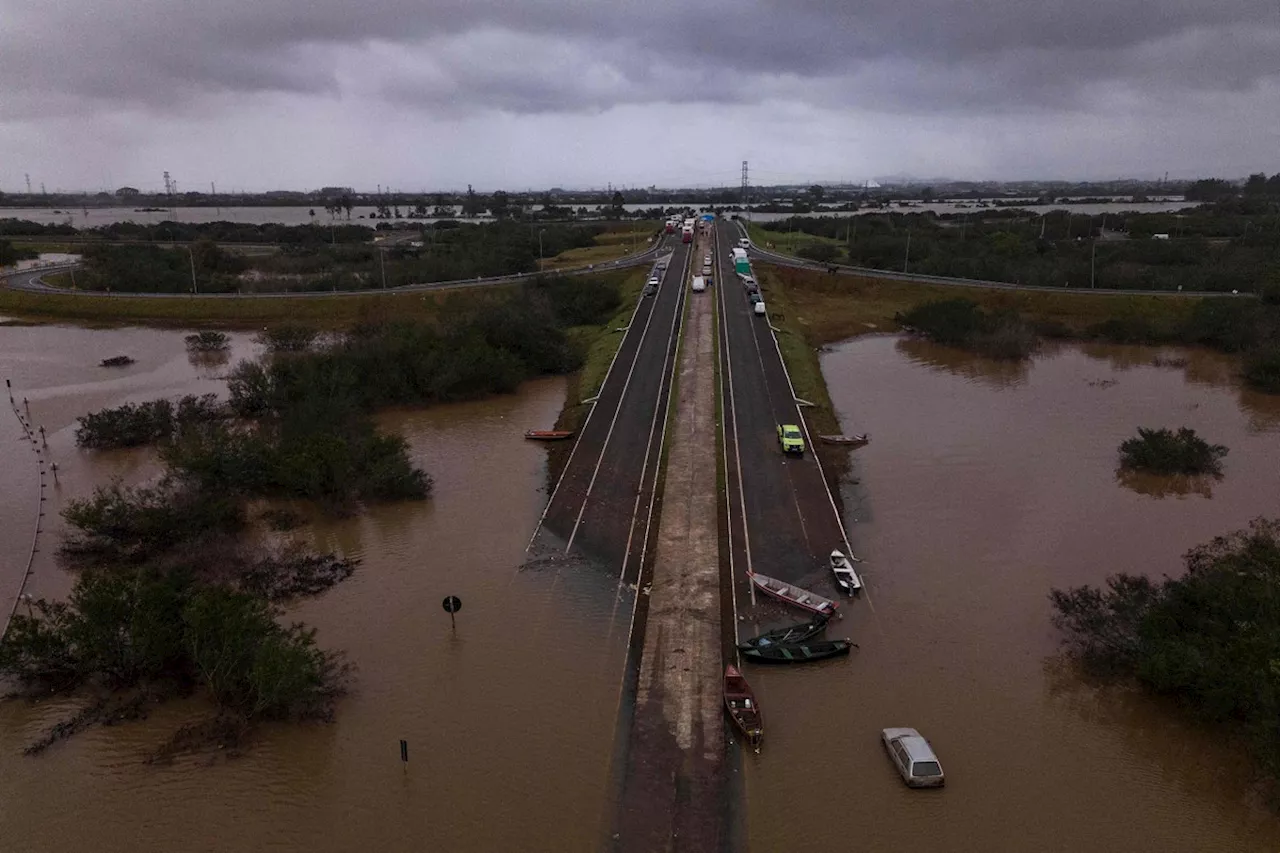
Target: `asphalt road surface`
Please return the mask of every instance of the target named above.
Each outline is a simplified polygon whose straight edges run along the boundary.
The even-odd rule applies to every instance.
[[[672,253],[657,293],[641,300],[546,509],[530,549],[532,555],[545,556],[559,548],[565,557],[576,552],[617,570],[621,583],[636,583],[652,532],[656,482],[665,430],[667,408],[687,274],[688,246],[667,241]]]
[[[747,573],[755,572],[798,585],[831,598],[840,598],[827,563],[832,548],[850,552],[843,526],[813,449],[813,441],[795,398],[767,316],[756,316],[731,263],[730,252],[739,235],[733,224],[721,222],[718,228],[716,295],[720,316],[720,363],[730,560],[739,612],[748,622],[796,621],[799,611],[780,611],[787,606],[756,595],[754,606]],[[807,448],[803,456],[783,455],[777,437],[777,424],[796,424],[805,432]],[[761,291],[767,308],[770,293]]]

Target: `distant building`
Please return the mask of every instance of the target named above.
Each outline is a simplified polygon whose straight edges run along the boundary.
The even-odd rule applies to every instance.
[[[140,195],[140,190],[133,187],[126,186],[118,188],[115,192],[115,195],[119,197],[135,197]]]

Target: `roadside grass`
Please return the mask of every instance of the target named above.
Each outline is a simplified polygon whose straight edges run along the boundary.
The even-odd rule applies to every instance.
[[[764,229],[760,224],[750,223],[747,227],[750,238],[755,245],[784,254],[798,256],[798,250],[805,247],[826,244],[836,247],[839,253],[837,260],[846,255],[844,241],[833,238],[811,235],[801,232],[778,232]]]
[[[788,324],[813,346],[820,346],[864,334],[899,331],[894,316],[926,301],[967,297],[987,310],[1013,310],[1038,326],[1054,328],[1064,335],[1081,335],[1091,326],[1113,318],[1141,318],[1157,329],[1174,329],[1186,320],[1200,297],[1172,295],[1122,295],[1061,293],[923,284],[795,269],[756,263],[755,268],[765,284],[780,292],[766,298],[768,304],[782,300]]]
[[[614,260],[648,249],[650,239],[657,230],[657,223],[642,222],[628,225],[628,227],[604,232],[595,237],[595,245],[567,250],[552,258],[544,259],[542,263],[542,270],[549,271],[582,266],[588,264]]]
[[[45,283],[53,287],[69,290],[73,288],[73,281],[70,271],[64,271],[45,275],[41,278]]]
[[[8,238],[14,247],[44,253],[74,253],[78,248],[90,243],[101,241],[82,238],[71,238],[61,239],[48,237],[37,240],[29,240],[18,238]]]

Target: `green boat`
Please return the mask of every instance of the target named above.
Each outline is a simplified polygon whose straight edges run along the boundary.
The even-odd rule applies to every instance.
[[[801,663],[822,660],[828,658],[847,654],[855,644],[846,638],[842,640],[822,640],[804,643],[773,644],[740,650],[744,660],[759,663]]]

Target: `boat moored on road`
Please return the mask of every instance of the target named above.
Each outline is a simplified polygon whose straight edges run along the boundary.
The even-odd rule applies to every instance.
[[[734,723],[758,754],[763,738],[763,716],[752,690],[739,670],[731,664],[725,667],[723,692],[726,709]]]
[[[840,550],[833,550],[830,555],[830,565],[838,584],[842,590],[851,595],[856,593],[862,589],[862,582],[852,566],[857,559],[848,557]]]
[[[575,435],[574,431],[562,430],[527,430],[524,435],[527,439],[548,441],[568,439]]]
[[[764,593],[779,600],[812,612],[829,616],[837,612],[839,606],[836,602],[799,587],[784,583],[776,579],[752,572],[749,576],[753,584]]]
[[[798,643],[809,639],[824,630],[829,620],[829,615],[818,613],[808,622],[768,631],[739,643],[738,648],[742,650],[788,643]]]
[[[803,643],[774,644],[743,650],[742,655],[745,660],[758,663],[802,663],[816,661],[847,654],[854,645],[848,638],[839,640],[821,640]]]
[[[818,435],[819,440],[827,444],[859,447],[869,443],[869,436],[864,434],[850,436],[838,435]]]

